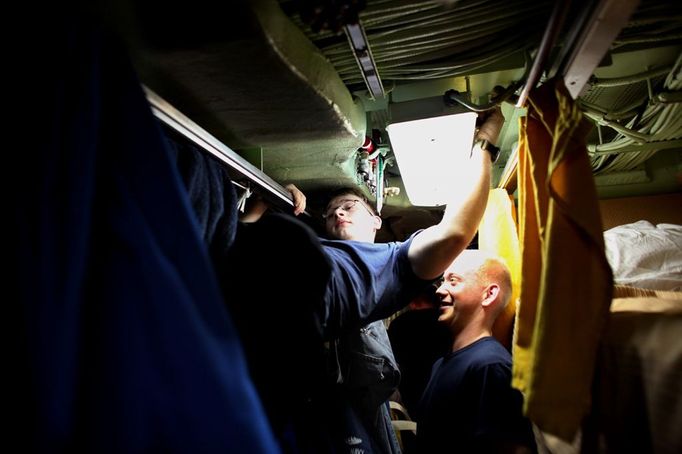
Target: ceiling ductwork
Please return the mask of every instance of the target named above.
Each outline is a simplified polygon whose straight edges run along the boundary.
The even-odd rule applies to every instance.
[[[426,117],[448,113],[448,102],[475,108],[505,99],[502,108],[507,120],[500,136],[501,155],[494,170],[494,185],[508,183],[516,144],[518,117],[525,113],[515,106],[536,64],[538,84],[550,77],[570,73],[571,81],[581,80],[579,103],[588,119],[594,123],[588,146],[600,196],[609,197],[680,191],[682,184],[680,77],[682,46],[682,6],[663,0],[581,2],[474,0],[447,1],[423,0],[367,0],[361,10],[351,11],[352,27],[332,13],[310,19],[310,11],[300,11],[303,2],[291,0],[257,0],[217,3],[199,0],[189,7],[181,2],[131,2],[121,15],[134,55],[143,83],[206,130],[280,183],[294,182],[310,195],[343,185],[363,184],[364,155],[358,151],[368,135],[382,152],[384,174],[380,187],[403,189],[400,170],[395,164],[385,127],[401,117]],[[424,226],[438,217],[439,208],[413,207],[403,193],[383,199],[384,215],[409,228]],[[606,47],[596,36],[616,36],[596,64],[579,63],[593,45]],[[557,26],[540,65],[538,56],[547,36],[551,17]],[[620,24],[599,13],[615,7],[623,9]],[[319,28],[331,24],[334,31]]]

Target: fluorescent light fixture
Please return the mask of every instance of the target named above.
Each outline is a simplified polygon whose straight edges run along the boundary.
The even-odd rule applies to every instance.
[[[465,112],[456,114],[390,124],[387,129],[392,147],[408,198],[414,206],[437,206],[446,204],[453,196],[452,191],[457,191],[457,183],[470,184],[466,177],[472,173],[466,170],[471,152],[477,114],[473,112]]]
[[[354,56],[372,99],[376,100],[385,97],[385,92],[379,74],[364,28],[360,22],[356,24],[349,24],[344,27],[347,36]]]

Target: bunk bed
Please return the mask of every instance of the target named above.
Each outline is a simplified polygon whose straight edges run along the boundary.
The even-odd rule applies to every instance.
[[[682,452],[682,343],[679,338],[682,327],[682,228],[679,211],[682,194],[647,197],[637,203],[622,204],[615,201],[602,203],[602,215],[606,219],[616,215],[623,224],[609,228],[604,232],[606,254],[614,274],[614,291],[608,319],[600,342],[593,395],[593,436],[599,437],[607,452],[644,452],[665,453]],[[616,205],[619,209],[617,214],[610,210]]]
[[[540,452],[566,454],[580,452],[633,452],[676,453],[682,451],[682,345],[678,337],[682,327],[682,217],[678,208],[682,202],[682,194],[665,194],[650,196],[601,200],[599,204],[604,231],[605,254],[613,274],[613,290],[604,324],[599,334],[591,393],[591,406],[578,434],[571,440],[543,432]]]

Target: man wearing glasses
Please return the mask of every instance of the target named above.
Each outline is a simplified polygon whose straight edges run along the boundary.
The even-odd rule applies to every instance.
[[[383,222],[358,188],[344,188],[332,193],[323,215],[328,239],[321,240],[324,251],[330,260],[332,269],[325,296],[323,330],[329,342],[329,352],[336,382],[339,386],[338,398],[343,420],[339,423],[346,450],[362,449],[366,452],[394,453],[400,451],[391,423],[387,400],[397,387],[400,377],[385,327],[382,320],[404,307],[427,286],[431,285],[467,246],[475,234],[486,206],[490,182],[491,155],[479,145],[475,145],[471,157],[477,176],[469,189],[452,195],[441,222],[414,234],[404,242],[374,244],[376,234]],[[499,111],[495,109],[482,126],[476,138],[495,143],[504,119]]]

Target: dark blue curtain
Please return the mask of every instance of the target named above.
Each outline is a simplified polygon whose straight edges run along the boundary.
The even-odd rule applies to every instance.
[[[247,372],[241,346],[224,305],[198,223],[160,131],[122,48],[79,10],[65,12],[65,6],[57,18],[44,11],[40,23],[31,25],[42,37],[39,48],[26,50],[28,66],[14,66],[18,71],[43,76],[39,85],[24,83],[12,88],[31,94],[20,102],[34,111],[19,120],[33,131],[25,140],[25,146],[6,157],[5,164],[18,184],[12,188],[9,204],[9,305],[13,355],[5,359],[11,366],[10,440],[16,438],[23,450],[44,452],[77,451],[100,452],[275,452],[279,451]],[[221,221],[226,243],[234,236],[234,221]],[[11,113],[19,118],[21,108]]]

